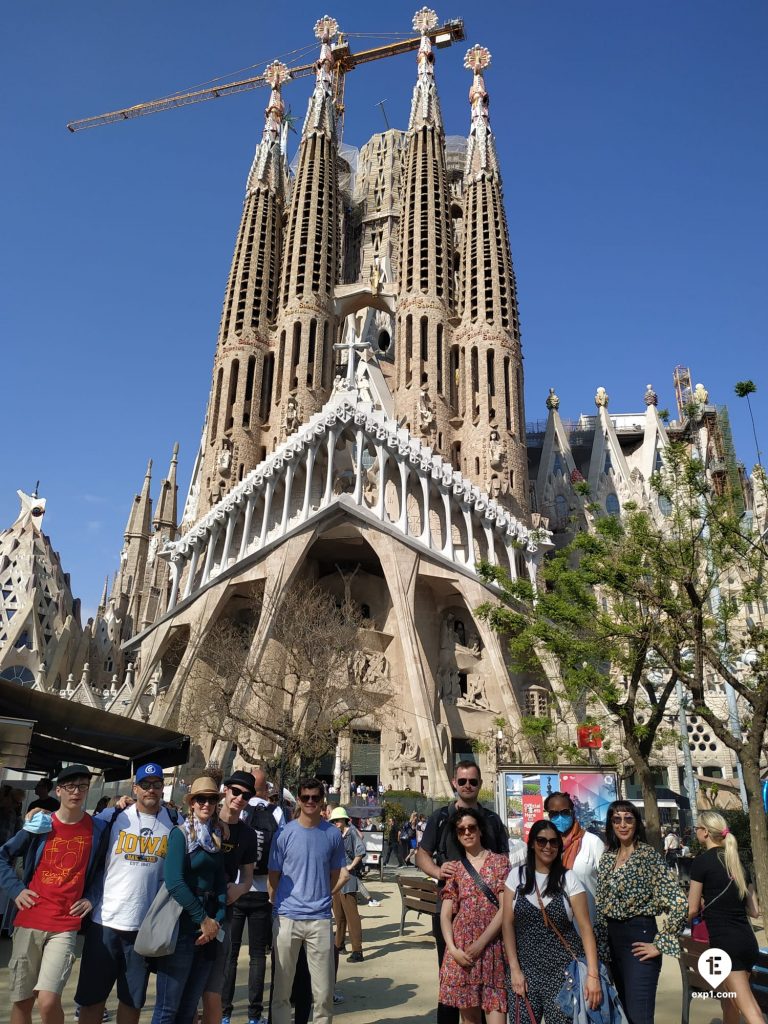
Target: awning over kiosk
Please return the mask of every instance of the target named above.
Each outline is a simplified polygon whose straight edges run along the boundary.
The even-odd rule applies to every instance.
[[[83,705],[52,694],[32,690],[10,681],[0,680],[0,764],[17,767],[19,755],[19,719],[33,723],[24,769],[54,775],[63,762],[83,763],[103,773],[107,781],[130,778],[135,766],[152,761],[163,767],[172,767],[186,763],[189,758],[190,737],[174,731]]]

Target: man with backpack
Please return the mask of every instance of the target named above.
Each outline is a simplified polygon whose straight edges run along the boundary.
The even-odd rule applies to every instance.
[[[443,888],[447,879],[452,878],[464,853],[457,844],[448,826],[449,818],[460,808],[472,808],[480,814],[485,822],[488,835],[488,847],[493,853],[509,854],[509,840],[506,828],[497,814],[479,804],[479,794],[482,782],[479,766],[472,760],[462,760],[457,763],[452,784],[457,796],[455,801],[435,811],[427,821],[420,845],[416,852],[416,867],[438,881],[438,889]],[[437,911],[433,916],[432,930],[436,941],[439,968],[441,967],[445,951],[445,941],[442,934],[438,901]],[[460,1011],[456,1008],[437,1003],[437,1024],[458,1024]]]
[[[267,889],[268,860],[272,841],[284,816],[281,807],[270,803],[268,783],[263,769],[254,768],[252,773],[235,773],[232,778],[242,775],[252,779],[254,795],[241,815],[242,820],[255,832],[257,844],[250,889],[238,898],[232,908],[232,920],[230,932],[230,951],[225,970],[222,990],[223,1024],[228,1024],[232,1014],[238,959],[246,922],[248,927],[249,956],[248,999],[248,1024],[265,1024],[266,1017],[263,1000],[267,950],[271,944],[272,926],[272,908]]]
[[[100,841],[104,826],[83,811],[92,774],[84,764],[65,767],[58,775],[56,793],[61,806],[50,816],[40,809],[0,850],[0,887],[8,893],[16,907],[8,996],[11,1024],[31,1024],[35,1000],[43,1022],[58,1024],[64,1020],[61,997],[74,963],[77,934],[84,918],[95,904],[101,880],[99,862]],[[18,878],[15,868],[18,857],[23,857],[23,875]]]
[[[164,783],[162,767],[150,762],[137,770],[133,787],[134,802],[122,797],[116,807],[104,810],[95,820],[104,823],[105,837],[101,852],[105,860],[103,892],[92,914],[92,922],[86,933],[75,1000],[80,1007],[79,1024],[102,1024],[105,1004],[115,984],[119,1001],[118,1018],[121,1024],[137,1024],[146,999],[149,972],[146,960],[133,950],[137,932],[163,881],[169,833],[177,822],[178,815],[164,807],[162,801]]]

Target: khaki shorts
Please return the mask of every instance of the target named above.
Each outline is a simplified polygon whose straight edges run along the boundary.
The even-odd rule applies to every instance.
[[[61,994],[67,982],[75,960],[77,931],[51,932],[21,927],[15,927],[13,937],[13,945],[9,968],[10,975],[9,996],[12,1003],[30,999],[38,990]]]

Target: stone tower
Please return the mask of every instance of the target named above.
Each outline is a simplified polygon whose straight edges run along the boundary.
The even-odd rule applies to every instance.
[[[470,91],[471,125],[465,164],[463,205],[464,217],[460,271],[460,324],[455,332],[451,352],[450,401],[456,416],[453,445],[463,445],[462,471],[495,498],[510,506],[518,516],[526,513],[528,502],[528,484],[523,395],[523,376],[517,296],[497,155],[489,121],[489,100],[482,73],[491,63],[488,49],[476,45],[467,52],[464,66],[474,74]]]
[[[224,301],[213,371],[212,387],[204,428],[201,455],[197,468],[197,516],[202,515],[261,461],[266,453],[274,371],[274,357],[271,330],[277,317],[282,246],[282,229],[286,188],[286,168],[282,150],[284,106],[280,90],[289,73],[286,66],[275,60],[264,72],[272,90],[266,110],[265,126],[248,176],[244,205]]]
[[[120,567],[113,585],[112,599],[122,618],[128,620],[129,633],[137,631],[140,619],[140,610],[145,570],[150,546],[152,514],[151,483],[152,461],[150,458],[147,468],[141,492],[134,497],[124,535],[124,542],[120,557]]]
[[[397,312],[397,374],[395,400],[397,416],[428,445],[443,453],[449,440],[449,322],[454,313],[453,249],[449,193],[445,159],[444,131],[434,74],[434,54],[428,33],[437,23],[437,15],[424,7],[414,18],[413,27],[421,33],[421,44],[417,55],[418,75],[413,95],[405,152],[402,159],[399,280]]]
[[[332,385],[336,323],[334,296],[339,274],[340,248],[340,218],[338,179],[338,154],[333,86],[334,59],[329,41],[339,32],[337,22],[326,16],[315,24],[315,34],[321,42],[321,52],[316,67],[316,79],[304,123],[286,231],[277,333],[276,368],[269,445],[271,450],[323,406]]]
[[[167,608],[169,593],[169,578],[170,570],[168,562],[158,557],[159,550],[168,542],[175,540],[177,533],[177,479],[178,445],[175,443],[168,475],[162,482],[155,515],[152,522],[152,533],[143,583],[143,594],[140,613],[139,628],[144,629],[159,618]]]

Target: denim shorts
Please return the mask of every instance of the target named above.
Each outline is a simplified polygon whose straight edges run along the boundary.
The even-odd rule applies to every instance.
[[[86,932],[75,1002],[84,1007],[105,1002],[117,982],[117,995],[120,1002],[135,1009],[141,1009],[145,1004],[149,973],[147,961],[134,951],[133,946],[137,932],[117,930],[92,921]]]

